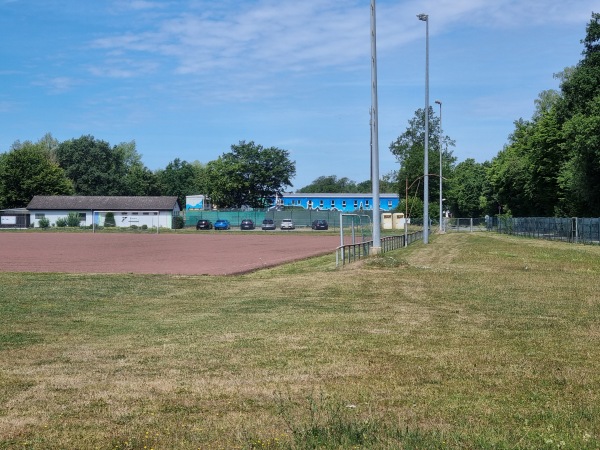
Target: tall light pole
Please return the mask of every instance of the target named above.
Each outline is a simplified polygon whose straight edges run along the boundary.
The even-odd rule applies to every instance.
[[[378,136],[378,112],[377,89],[377,67],[376,44],[376,0],[371,0],[371,84],[372,117],[371,130],[372,135],[371,142],[371,174],[373,205],[372,209],[373,217],[373,247],[371,252],[376,254],[381,252],[381,244],[380,231],[381,227],[379,183],[379,159]]]
[[[443,223],[443,211],[442,204],[443,200],[442,195],[442,137],[442,103],[439,99],[434,102],[439,105],[440,114],[439,145],[439,232],[442,233],[444,232]]]
[[[428,112],[429,106],[429,34],[428,30],[429,26],[428,18],[428,14],[417,14],[418,19],[426,23],[426,59],[425,82],[425,129],[424,152],[424,197],[423,201],[424,205],[423,218],[423,244],[429,244],[429,214],[428,210],[429,206],[429,197],[428,158],[428,145],[429,123],[429,116]]]

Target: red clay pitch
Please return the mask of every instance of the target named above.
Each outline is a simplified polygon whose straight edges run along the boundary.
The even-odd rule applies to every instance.
[[[333,257],[336,248],[339,244],[339,237],[314,233],[292,233],[262,234],[258,232],[250,232],[243,234],[234,234],[227,232],[200,232],[196,234],[52,233],[27,233],[1,232],[0,237],[0,272],[112,273],[208,275],[227,275],[245,272],[322,254],[331,253]]]

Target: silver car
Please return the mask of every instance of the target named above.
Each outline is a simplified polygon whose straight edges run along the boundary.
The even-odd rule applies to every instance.
[[[295,227],[293,221],[290,219],[283,219],[280,226],[281,230],[291,230],[295,229]]]

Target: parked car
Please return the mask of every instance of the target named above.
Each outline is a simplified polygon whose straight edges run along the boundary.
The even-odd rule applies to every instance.
[[[274,230],[277,228],[273,219],[264,219],[262,223],[262,230]]]
[[[256,227],[255,226],[254,222],[250,219],[244,219],[241,221],[240,228],[242,230],[252,230]]]
[[[317,219],[312,222],[312,229],[315,230],[328,230],[328,223],[326,220],[322,219]]]
[[[293,223],[292,219],[282,219],[280,226],[281,230],[291,230],[295,229],[294,223]]]
[[[230,223],[228,220],[222,219],[218,219],[214,224],[214,229],[217,230],[229,230],[230,228]]]
[[[210,220],[202,219],[200,221],[199,219],[196,225],[196,230],[209,230],[213,228],[213,225],[211,221]]]

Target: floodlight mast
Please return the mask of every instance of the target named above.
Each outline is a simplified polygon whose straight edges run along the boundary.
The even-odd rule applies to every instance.
[[[425,126],[424,149],[424,173],[423,224],[423,244],[429,244],[429,198],[428,155],[429,116],[429,30],[428,14],[417,14],[418,19],[426,23],[426,59],[425,82],[425,105],[424,116]]]
[[[373,246],[371,250],[371,254],[377,254],[381,252],[381,239],[380,235],[381,227],[379,186],[379,159],[378,136],[378,112],[377,89],[377,67],[376,44],[376,0],[371,0],[371,81],[372,87],[371,92],[372,110],[371,131],[371,176],[373,204],[372,210],[373,220]]]
[[[444,232],[443,221],[443,209],[442,204],[444,199],[442,197],[442,143],[443,136],[442,134],[443,130],[442,125],[442,103],[439,99],[434,102],[439,105],[440,114],[439,145],[439,232],[442,233]]]

